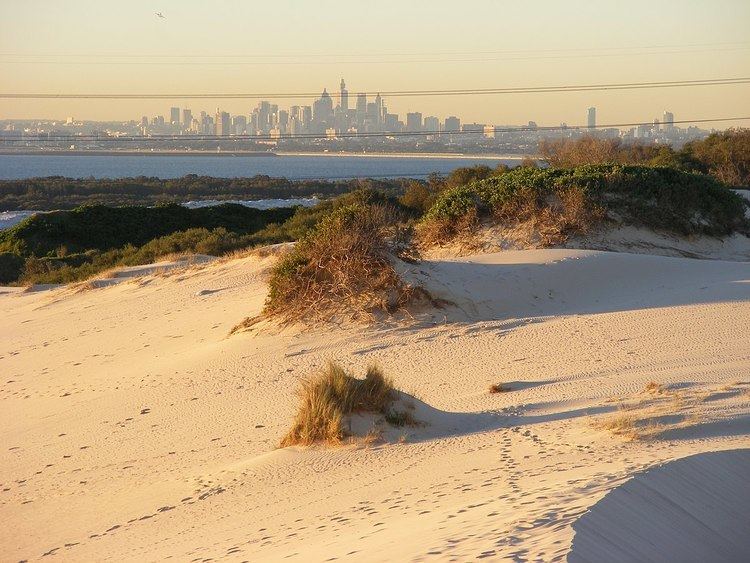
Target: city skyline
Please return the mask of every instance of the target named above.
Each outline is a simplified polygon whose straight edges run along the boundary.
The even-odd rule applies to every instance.
[[[4,76],[2,92],[92,93],[185,92],[190,93],[318,91],[319,83],[335,84],[343,73],[362,90],[437,89],[459,85],[472,88],[557,85],[626,81],[680,80],[750,75],[750,44],[745,37],[750,5],[738,0],[721,0],[710,5],[698,2],[631,2],[628,6],[606,3],[536,1],[531,7],[476,0],[459,10],[450,2],[438,0],[429,7],[385,0],[364,19],[360,10],[324,0],[313,6],[282,0],[273,4],[226,1],[210,6],[193,0],[159,2],[164,18],[155,17],[152,3],[136,0],[125,5],[111,6],[85,0],[24,2],[7,0],[0,5],[0,15],[6,24],[0,38],[0,71]],[[601,107],[600,122],[637,121],[661,107],[690,119],[740,115],[746,106],[747,84],[674,90],[483,96],[468,100],[456,96],[388,100],[391,113],[421,112],[426,116],[444,116],[460,112],[465,122],[522,123],[532,117],[541,123],[580,122],[580,108]],[[163,102],[151,100],[0,100],[0,119],[58,119],[72,115],[85,120],[124,120],[142,112],[152,116],[163,111]],[[248,101],[223,101],[223,110],[232,114],[247,113]],[[28,32],[44,36],[43,43],[28,43]],[[310,99],[290,100],[290,105],[310,105]],[[184,107],[186,102],[174,98],[172,105]],[[546,17],[530,17],[539,11]]]

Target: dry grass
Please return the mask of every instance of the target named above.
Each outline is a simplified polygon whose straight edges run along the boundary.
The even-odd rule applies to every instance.
[[[299,391],[299,408],[291,429],[281,441],[281,447],[296,445],[309,445],[319,442],[338,445],[346,437],[345,420],[348,415],[364,412],[379,413],[388,416],[390,403],[395,399],[395,391],[391,381],[375,366],[369,366],[364,379],[358,379],[351,376],[340,366],[332,362],[314,377],[302,381]]]
[[[651,394],[661,394],[667,391],[666,390],[665,386],[654,381],[650,381],[650,382],[646,384],[644,391]]]
[[[507,392],[509,389],[501,383],[497,383],[495,384],[490,385],[489,389],[489,393],[491,394],[495,394]]]
[[[713,396],[714,391],[704,389],[676,390],[654,381],[649,381],[641,393],[615,399],[619,402],[617,412],[597,419],[590,425],[599,430],[603,430],[629,441],[658,439],[664,432],[688,428],[702,421],[705,415],[700,406],[707,399]]]
[[[569,189],[544,198],[528,196],[518,198],[493,210],[489,218],[480,221],[476,210],[471,210],[463,216],[453,219],[434,219],[422,222],[416,229],[416,242],[423,251],[437,246],[457,245],[461,253],[477,251],[494,245],[519,249],[548,247],[565,243],[571,236],[588,234],[605,220],[605,210],[590,202],[581,190]],[[492,238],[500,237],[505,240],[487,240],[488,235]]]
[[[271,273],[269,296],[263,313],[287,324],[300,322],[310,324],[340,320],[372,320],[379,314],[393,314],[418,301],[432,301],[426,291],[404,282],[393,266],[393,238],[389,236],[389,230],[394,221],[389,210],[379,206],[356,204],[340,208],[327,217],[287,255],[283,257]]]

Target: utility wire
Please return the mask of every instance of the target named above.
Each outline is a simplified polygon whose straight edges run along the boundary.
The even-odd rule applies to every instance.
[[[63,58],[67,57],[80,58],[153,58],[176,59],[255,59],[266,58],[281,59],[298,58],[302,59],[317,58],[341,58],[362,57],[369,58],[378,57],[439,56],[502,54],[509,54],[513,55],[547,53],[557,54],[562,53],[573,53],[627,51],[637,51],[667,49],[689,49],[709,47],[734,47],[750,45],[749,41],[736,41],[732,42],[705,42],[681,44],[669,44],[619,47],[591,47],[569,48],[529,49],[475,50],[469,51],[428,51],[394,52],[381,51],[377,52],[327,53],[315,52],[245,54],[212,54],[200,53],[162,54],[144,53],[140,54],[126,53],[50,53],[1,52],[0,57],[48,57]]]
[[[709,79],[650,82],[612,83],[576,85],[497,88],[483,88],[415,90],[406,90],[359,92],[357,94],[397,97],[456,96],[504,94],[519,94],[620,90],[730,85],[750,83],[750,77],[734,77]],[[7,93],[0,93],[0,99],[173,99],[262,99],[315,98],[320,97],[320,93],[301,92],[297,93],[208,93],[204,94],[186,93],[173,94],[117,93],[104,94],[84,93]],[[335,99],[340,97],[340,92],[332,92],[328,95]]]
[[[456,135],[473,135],[477,136],[489,133],[542,132],[576,130],[587,130],[644,126],[653,126],[653,122],[629,122],[594,126],[582,125],[495,127],[484,129],[453,131],[418,131],[410,132],[404,131],[352,133],[341,133],[332,137],[327,134],[301,134],[292,136],[288,135],[281,136],[268,134],[256,135],[163,135],[137,136],[100,136],[91,134],[83,135],[64,135],[42,134],[48,136],[44,137],[29,135],[0,135],[0,141],[66,142],[75,141],[110,142],[160,142],[171,141],[190,142],[223,141],[301,140],[345,139],[396,137],[417,137],[437,135],[451,136]],[[684,120],[675,120],[671,124],[692,124],[750,120],[750,115],[740,117],[732,117]]]

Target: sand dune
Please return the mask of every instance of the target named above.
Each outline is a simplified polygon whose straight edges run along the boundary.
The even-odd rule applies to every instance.
[[[566,560],[603,560],[591,534],[610,534],[628,510],[648,510],[649,491],[657,481],[662,497],[674,498],[662,475],[677,475],[694,489],[704,481],[695,503],[727,494],[713,477],[750,470],[746,453],[727,461],[711,456],[668,463],[701,453],[747,448],[750,443],[750,263],[560,249],[512,252],[427,261],[407,268],[407,275],[457,306],[382,327],[247,332],[228,336],[233,325],[260,311],[267,290],[265,276],[274,258],[250,257],[174,270],[168,276],[145,270],[116,284],[96,284],[80,292],[64,288],[35,292],[0,291],[0,446],[3,452],[0,476],[0,560],[120,561],[205,560],[247,561],[404,560]],[[331,358],[358,372],[376,360],[402,391],[417,398],[417,414],[430,425],[400,430],[389,443],[328,449],[275,449],[294,416],[296,383]],[[625,441],[594,424],[617,414],[622,403],[637,420],[658,421],[663,432],[648,440]],[[637,552],[656,561],[677,553],[682,536],[667,534],[657,551]],[[731,557],[750,545],[732,526],[725,551]],[[664,387],[662,396],[644,391],[651,380]],[[505,383],[506,393],[487,393],[493,383]],[[632,555],[613,539],[612,554]],[[669,520],[669,512],[655,511],[654,519]],[[722,502],[704,514],[724,513]]]

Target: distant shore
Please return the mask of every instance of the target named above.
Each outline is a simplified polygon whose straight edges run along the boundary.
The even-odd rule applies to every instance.
[[[356,157],[379,158],[420,158],[443,159],[462,159],[467,158],[485,160],[521,160],[527,156],[514,154],[426,153],[417,152],[399,153],[326,152],[273,152],[251,151],[174,151],[162,150],[158,151],[108,150],[16,150],[0,149],[0,156],[172,156],[179,157],[196,156],[227,157],[283,157],[287,156],[302,157]]]

